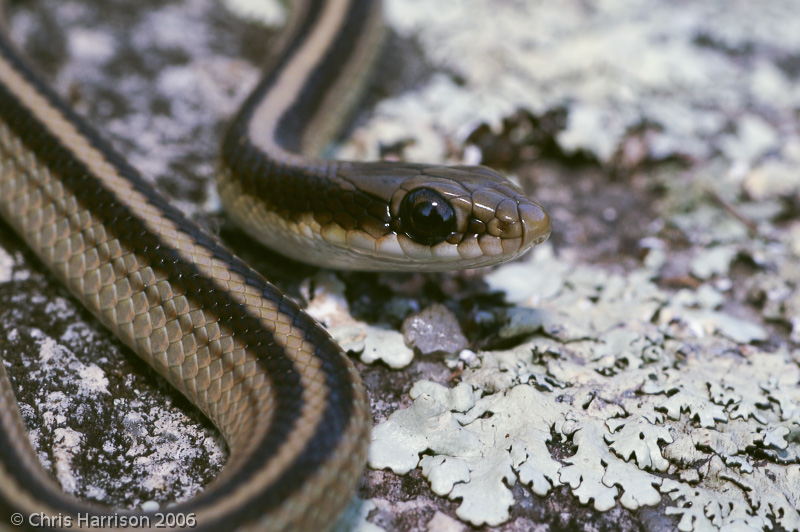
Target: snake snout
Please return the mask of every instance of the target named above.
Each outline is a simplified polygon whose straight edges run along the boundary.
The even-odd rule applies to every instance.
[[[523,231],[521,250],[524,250],[531,246],[538,245],[546,241],[550,234],[552,229],[552,223],[550,217],[542,206],[530,200],[524,200],[518,205],[518,209]]]

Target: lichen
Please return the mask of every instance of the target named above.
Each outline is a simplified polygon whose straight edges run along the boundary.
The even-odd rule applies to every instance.
[[[681,529],[714,529],[732,524],[757,528],[771,521],[794,522],[785,509],[796,508],[772,473],[786,464],[795,464],[799,446],[789,434],[796,430],[799,370],[788,350],[769,352],[731,341],[719,329],[693,325],[698,305],[717,306],[719,295],[715,290],[669,294],[648,281],[644,271],[624,276],[577,267],[564,274],[561,291],[550,291],[548,298],[531,292],[525,300],[508,283],[505,267],[525,280],[537,272],[556,270],[554,254],[542,252],[523,262],[499,268],[488,279],[502,279],[501,288],[510,290],[521,308],[535,301],[535,308],[545,315],[563,317],[566,322],[542,320],[538,333],[512,350],[478,352],[479,365],[464,368],[457,388],[421,381],[412,389],[413,405],[397,411],[374,429],[369,466],[404,473],[418,466],[435,493],[461,502],[455,515],[476,526],[507,522],[513,502],[511,487],[518,481],[545,497],[555,486],[568,485],[577,499],[603,512],[619,504],[628,509],[657,505],[665,494],[678,504],[668,511],[681,513]],[[549,449],[556,437],[571,442],[576,452],[557,461]],[[745,486],[756,482],[772,508],[760,505]],[[716,460],[726,475],[709,473],[708,464]],[[727,500],[737,501],[736,511],[726,509]],[[768,460],[756,460],[755,450]],[[724,313],[706,309],[709,316]],[[694,469],[699,475],[682,475]]]

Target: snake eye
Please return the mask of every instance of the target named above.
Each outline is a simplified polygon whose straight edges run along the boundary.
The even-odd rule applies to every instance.
[[[403,230],[411,239],[420,244],[427,245],[434,245],[446,239],[455,230],[456,216],[452,207],[440,193],[427,188],[418,188],[408,193],[402,201],[399,212]]]

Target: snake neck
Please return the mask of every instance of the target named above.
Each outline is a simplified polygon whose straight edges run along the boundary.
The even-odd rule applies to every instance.
[[[249,97],[232,123],[223,147],[223,159],[227,159],[247,143],[264,158],[293,166],[308,157],[317,157],[330,143],[359,102],[368,76],[381,48],[384,33],[380,3],[376,0],[309,0],[299,3],[286,30],[277,41],[270,60],[274,66]]]

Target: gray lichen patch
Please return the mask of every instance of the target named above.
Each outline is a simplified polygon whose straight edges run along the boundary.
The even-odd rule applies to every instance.
[[[25,347],[21,359],[11,359],[4,350],[3,356],[9,374],[17,386],[21,411],[30,431],[30,438],[44,466],[52,472],[64,491],[81,498],[131,507],[139,507],[149,501],[164,504],[193,497],[216,473],[225,459],[224,447],[214,433],[188,417],[172,404],[172,400],[141,384],[142,378],[134,372],[122,375],[115,372],[114,361],[103,357],[92,363],[84,354],[76,354],[69,346],[84,346],[86,342],[97,344],[103,340],[78,326],[71,326],[57,339],[28,324],[10,330],[6,342]],[[60,312],[70,315],[70,304],[60,300],[64,306]]]
[[[676,296],[651,284],[644,272],[632,272],[624,276],[598,272],[593,277],[580,267],[563,277],[563,290],[546,298],[530,295],[539,310],[561,319],[542,324],[541,332],[513,351],[479,353],[480,366],[462,370],[460,384],[451,390],[429,383],[411,393],[414,403],[375,428],[370,455],[370,467],[387,468],[402,474],[417,466],[436,493],[460,501],[456,516],[474,525],[497,525],[508,520],[513,502],[510,487],[520,481],[541,496],[566,483],[580,502],[605,511],[619,504],[631,510],[660,503],[664,494],[692,506],[691,492],[712,499],[715,492],[750,502],[736,511],[753,517],[751,523],[774,522],[791,529],[798,514],[775,508],[794,508],[794,502],[766,471],[793,464],[797,443],[784,437],[798,429],[795,409],[800,372],[789,350],[769,352],[727,340],[723,331],[705,326],[708,319],[724,321],[725,313],[708,309],[700,317],[692,310],[702,296],[671,305]],[[490,278],[503,278],[504,267],[516,272],[527,265],[527,278],[553,267],[546,262],[558,260],[547,253],[533,256],[526,262],[499,268]],[[555,431],[578,448],[573,455],[556,461],[548,449]],[[746,481],[774,500],[772,506],[760,504],[742,483]],[[710,460],[721,459],[727,473],[722,476],[705,471]],[[720,526],[735,523],[738,515],[721,513],[709,521]],[[700,473],[661,486],[689,469]],[[467,389],[469,401],[455,403],[451,398]],[[743,326],[744,342],[754,340]]]
[[[632,148],[627,142],[631,130],[644,125],[647,133],[641,157],[663,159],[678,155],[703,160],[720,150],[728,160],[750,164],[769,154],[785,151],[797,154],[796,125],[790,120],[798,95],[792,60],[798,46],[794,5],[790,0],[771,3],[768,10],[743,1],[724,4],[700,2],[687,9],[684,5],[633,1],[586,5],[577,0],[553,4],[514,2],[499,4],[485,0],[449,4],[447,9],[423,0],[387,2],[387,18],[398,35],[418,41],[430,62],[443,73],[412,93],[380,104],[368,126],[386,144],[408,136],[418,140],[407,152],[411,158],[448,157],[447,140],[463,141],[480,121],[498,128],[504,118],[521,108],[540,116],[552,108],[568,108],[566,126],[558,135],[557,142],[565,152],[583,151],[606,163]]]

